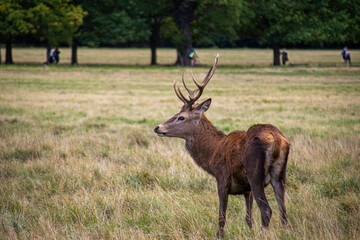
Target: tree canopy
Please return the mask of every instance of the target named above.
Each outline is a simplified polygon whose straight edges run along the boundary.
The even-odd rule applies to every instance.
[[[346,1],[314,0],[301,1],[299,0],[254,0],[248,2],[247,6],[249,15],[248,15],[251,20],[252,24],[247,24],[242,30],[250,37],[257,39],[260,43],[272,46],[274,53],[274,65],[280,65],[279,54],[280,47],[288,45],[294,45],[300,43],[308,44],[309,43],[320,42],[324,43],[345,42],[347,37],[346,32],[348,27],[349,21],[353,21],[347,11],[343,4]]]
[[[170,13],[173,5],[171,1],[165,0],[151,1],[153,0],[137,0],[137,4],[140,8],[139,16],[145,20],[146,26],[145,26],[150,32],[150,34],[146,40],[144,40],[148,42],[151,49],[151,65],[157,65],[156,54],[156,50],[161,40],[161,32],[167,26],[166,22],[167,16],[168,18]]]
[[[76,6],[71,4],[70,0],[39,0],[35,1],[27,0],[1,0],[0,5],[0,35],[6,42],[6,63],[12,63],[11,50],[11,45],[15,38],[21,35],[31,34],[46,44],[46,47],[55,46],[61,43],[71,44],[73,34],[77,31],[78,27],[83,24],[83,17],[85,13],[80,5]],[[8,61],[8,55],[10,59]]]
[[[141,6],[137,4],[137,1],[98,0],[82,0],[82,5],[87,14],[84,19],[84,23],[80,29],[80,43],[89,46],[108,46],[131,41],[140,41],[150,35],[150,31],[146,28],[145,19],[141,18],[139,14],[141,10]]]
[[[83,23],[83,17],[85,13],[80,5],[76,6],[71,4],[69,0],[45,0],[39,2],[32,10],[32,15],[31,20],[34,24],[36,34],[39,36],[40,40],[45,42],[49,46],[55,46],[61,43],[71,44],[73,35],[77,30]]]
[[[73,45],[73,51],[76,51],[78,45],[94,47],[103,46],[122,46],[132,43],[137,43],[142,46],[151,46],[151,64],[156,64],[156,48],[163,44],[176,47],[178,56],[177,64],[189,65],[188,52],[194,47],[233,47],[244,41],[251,41],[260,46],[272,47],[274,52],[274,65],[280,64],[279,48],[299,45],[308,46],[318,44],[358,44],[360,40],[360,2],[355,0],[301,0],[189,0],[161,0],[157,1],[145,0],[128,0],[124,1],[112,0],[0,0],[0,40],[6,44],[6,63],[12,63],[11,44],[22,36],[32,36],[47,47],[63,44]]]
[[[34,31],[34,25],[29,21],[31,18],[31,12],[32,10],[27,2],[28,1],[16,0],[0,0],[0,39],[5,42],[6,46],[6,58],[5,62],[9,64],[13,63],[11,51],[11,44],[14,39],[19,36],[27,34]]]

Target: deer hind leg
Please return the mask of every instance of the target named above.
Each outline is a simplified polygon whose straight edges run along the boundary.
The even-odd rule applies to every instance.
[[[263,143],[258,138],[254,138],[252,142],[245,152],[244,159],[244,163],[247,174],[248,180],[250,184],[253,195],[257,204],[260,209],[262,221],[262,226],[266,228],[268,227],[271,218],[272,212],[264,192],[265,174],[265,170],[264,168],[266,159],[266,155],[265,151],[263,147]]]
[[[275,195],[280,212],[280,216],[282,224],[285,225],[288,223],[286,210],[285,203],[285,197],[284,199],[285,193],[286,171],[287,162],[288,158],[289,151],[287,150],[282,150],[279,157],[276,159],[270,171],[271,179],[271,184],[274,190]]]
[[[250,183],[255,200],[260,210],[261,214],[262,222],[262,226],[265,228],[267,228],[270,222],[272,211],[265,195],[263,184],[260,185],[256,183],[252,184]]]
[[[253,196],[252,192],[247,192],[249,193],[245,193],[244,196],[245,198],[247,211],[245,219],[246,219],[247,224],[248,224],[250,229],[252,229],[252,224],[253,220],[252,215]]]

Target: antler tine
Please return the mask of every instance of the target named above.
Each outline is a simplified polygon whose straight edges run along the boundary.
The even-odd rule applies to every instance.
[[[214,64],[213,65],[210,69],[208,73],[205,77],[202,83],[200,84],[196,81],[193,75],[192,70],[191,72],[192,78],[195,84],[195,85],[199,88],[194,91],[194,94],[197,90],[198,92],[198,94],[194,97],[190,97],[192,104],[197,100],[199,99],[202,94],[203,91],[205,87],[208,83],[212,77],[216,69],[217,61],[218,63],[219,54],[217,54],[215,58]]]
[[[175,79],[173,84],[174,90],[178,98],[183,102],[185,103],[183,104],[188,104],[188,102],[181,93],[181,92],[178,86],[177,86],[176,86],[176,82]],[[178,88],[178,89],[177,91],[176,87]],[[179,93],[180,91],[180,95]]]
[[[189,100],[186,99],[186,98],[182,93],[179,86],[177,86],[177,89],[182,98],[184,99],[185,103],[187,103],[188,105],[189,101]]]
[[[189,94],[190,100],[193,96],[194,97],[195,92],[196,94],[197,89],[195,90],[190,90],[187,86],[184,79],[184,71],[182,74],[182,78],[183,84],[185,88]]]
[[[196,80],[193,74],[192,69],[191,71],[191,75],[194,82],[197,87],[199,88],[199,86],[201,86]]]
[[[204,88],[210,80],[212,77],[216,69],[217,64],[218,62],[219,54],[217,54],[215,58],[214,64],[213,65],[210,69],[208,73],[205,77],[202,83],[200,84],[196,81],[194,77],[193,78],[194,82],[197,86],[199,88]]]

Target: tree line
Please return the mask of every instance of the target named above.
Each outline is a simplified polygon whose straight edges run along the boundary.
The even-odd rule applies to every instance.
[[[220,0],[70,0],[0,0],[0,42],[6,45],[5,58],[5,63],[12,64],[12,44],[17,42],[21,38],[30,38],[45,45],[48,59],[51,47],[61,44],[66,44],[72,47],[71,64],[77,64],[77,46],[84,46],[94,47],[103,46],[114,46],[133,42],[145,44],[151,48],[151,65],[157,64],[156,49],[166,42],[176,47],[177,57],[176,64],[185,65],[190,64],[187,54],[194,46],[221,46],[232,47],[236,41],[247,41],[268,46],[273,49],[273,65],[280,65],[279,49],[284,46],[294,46],[298,44],[358,44],[360,40],[360,1],[353,0]]]

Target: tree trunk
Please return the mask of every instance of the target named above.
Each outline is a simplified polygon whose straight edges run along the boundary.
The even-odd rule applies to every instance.
[[[78,65],[77,54],[78,42],[76,38],[73,38],[72,48],[71,59],[71,65]]]
[[[151,53],[151,65],[157,65],[156,50],[156,46],[155,46],[151,44],[150,43]]]
[[[1,42],[0,44],[0,66],[2,64],[2,60],[1,49]]]
[[[175,64],[176,65],[184,66],[184,62],[182,56],[181,58],[181,54],[179,50],[180,49],[175,50],[177,51],[177,60]]]
[[[193,48],[192,41],[191,30],[190,26],[190,22],[184,22],[184,25],[180,27],[182,27],[183,28],[182,33],[186,40],[185,41],[182,45],[178,45],[177,48],[178,58],[175,64],[177,65],[186,66],[190,66],[190,59],[188,58],[188,54],[191,50]]]
[[[191,26],[190,24],[195,18],[194,12],[196,8],[197,4],[196,2],[188,2],[185,0],[180,2],[176,7],[176,10],[174,14],[174,19],[182,35],[184,40],[176,45],[177,48],[178,56],[177,60],[175,64],[178,65],[190,66],[190,60],[187,55],[193,47],[192,42]]]
[[[50,53],[51,49],[50,46],[47,46],[46,51],[46,62],[45,63],[49,65],[50,63]]]
[[[159,38],[160,30],[160,23],[157,21],[153,21],[155,22],[151,24],[151,32],[150,39],[149,39],[151,51],[151,65],[157,65],[157,59],[156,52],[158,44],[160,37]]]
[[[5,60],[5,64],[13,64],[12,51],[12,42],[9,40],[7,40],[6,43],[6,51]]]
[[[273,47],[273,57],[274,57],[273,61],[273,65],[276,66],[280,66],[280,48],[278,44],[274,44]]]
[[[190,23],[191,22],[185,21],[182,26],[183,29],[182,32],[186,40],[184,48],[180,48],[179,51],[181,59],[181,63],[182,62],[184,66],[190,66],[190,60],[188,56],[188,54],[191,50],[193,47],[192,43],[192,39]]]

